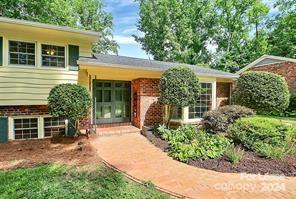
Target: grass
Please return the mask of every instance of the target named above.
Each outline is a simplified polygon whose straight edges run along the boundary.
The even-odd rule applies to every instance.
[[[225,154],[231,163],[236,164],[238,163],[243,159],[244,155],[244,150],[240,149],[241,148],[235,147],[233,144],[229,146],[225,152]]]
[[[258,115],[258,117],[262,117],[271,118],[277,119],[284,123],[292,125],[296,125],[296,117],[286,117],[272,116]]]
[[[129,198],[148,199],[152,198],[159,199],[169,198],[168,196],[157,191],[151,183],[145,183],[142,185],[130,182],[121,174],[105,167],[101,167],[93,171],[78,170],[73,166],[69,166],[53,164],[49,164],[31,168],[19,169],[11,171],[0,171],[0,199],[35,198],[61,198],[65,199],[69,198],[98,198],[102,199],[106,198],[111,199],[131,199]]]

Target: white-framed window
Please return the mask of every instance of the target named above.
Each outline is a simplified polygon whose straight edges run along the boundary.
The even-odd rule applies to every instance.
[[[51,137],[55,134],[65,134],[66,129],[66,125],[65,120],[59,119],[60,118],[46,117],[44,119],[44,137]]]
[[[48,115],[43,115],[41,116],[17,116],[9,117],[9,139],[16,140],[21,140],[36,139],[52,137],[55,134],[66,134],[67,128],[67,123],[64,119],[54,118]]]
[[[16,118],[13,120],[14,138],[15,140],[30,139],[38,138],[38,118]]]
[[[202,118],[204,113],[212,109],[212,83],[201,83],[201,93],[199,98],[197,99],[195,104],[190,106],[189,105],[188,117],[189,119]]]
[[[29,42],[17,41],[9,40],[9,64],[12,65],[22,65],[35,66],[35,43]]]
[[[46,44],[41,44],[41,48],[42,52],[41,51],[42,61],[42,66],[46,67],[50,67],[65,68],[65,47],[63,46],[50,45]]]

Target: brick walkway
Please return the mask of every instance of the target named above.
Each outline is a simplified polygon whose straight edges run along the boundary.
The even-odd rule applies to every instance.
[[[226,173],[219,173],[214,171],[196,168],[176,161],[169,157],[159,149],[154,146],[143,136],[138,133],[133,133],[129,134],[108,136],[98,136],[91,141],[93,146],[95,146],[100,157],[109,164],[115,167],[119,170],[136,179],[143,181],[151,180],[158,188],[190,198],[267,198],[296,198],[296,177],[276,177],[266,176],[254,175],[245,175]]]

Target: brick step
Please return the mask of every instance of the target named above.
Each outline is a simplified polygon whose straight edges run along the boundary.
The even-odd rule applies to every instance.
[[[124,126],[117,126],[109,127],[97,128],[96,130],[96,134],[99,136],[108,136],[117,135],[133,133],[140,133],[141,130],[138,128],[131,125],[128,125]]]

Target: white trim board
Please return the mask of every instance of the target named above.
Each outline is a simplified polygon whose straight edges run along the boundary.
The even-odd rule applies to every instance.
[[[251,68],[260,62],[265,59],[272,59],[279,60],[279,62],[271,63],[272,64],[284,62],[296,62],[296,59],[283,57],[270,55],[264,55],[260,57],[243,68],[236,73],[236,74],[240,74]],[[270,64],[266,64],[264,65],[268,65]],[[258,67],[260,67],[259,65]]]

